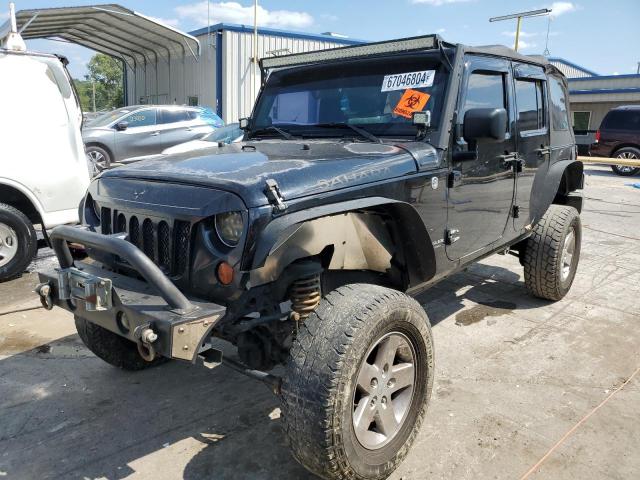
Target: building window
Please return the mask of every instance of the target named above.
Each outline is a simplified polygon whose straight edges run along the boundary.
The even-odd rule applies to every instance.
[[[538,80],[523,80],[517,79],[516,84],[517,121],[519,132],[543,129],[546,125],[546,114],[544,105],[543,86],[543,82]]]
[[[578,132],[585,131],[589,130],[589,128],[591,113],[590,111],[577,111],[573,113],[573,122],[574,130]]]
[[[189,96],[188,99],[188,105],[191,106],[198,106],[198,96]]]

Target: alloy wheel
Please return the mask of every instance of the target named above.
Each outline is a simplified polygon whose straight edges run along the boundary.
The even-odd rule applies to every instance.
[[[100,152],[96,150],[92,150],[87,153],[87,155],[97,171],[98,173],[106,168],[106,157]]]
[[[2,267],[9,263],[17,254],[18,246],[18,238],[16,232],[10,227],[4,223],[0,223],[0,267]]]
[[[369,350],[360,367],[357,377],[357,384],[353,397],[353,426],[357,440],[367,449],[374,450],[381,448],[390,442],[401,429],[409,411],[413,397],[416,371],[414,350],[408,338],[400,332],[391,332],[378,339]]]
[[[562,250],[561,259],[561,279],[564,283],[568,279],[570,275],[573,262],[573,258],[575,250],[576,240],[575,233],[573,226],[565,238]]]
[[[628,160],[636,160],[639,158],[638,157],[635,153],[631,152],[622,152],[615,156],[618,158]],[[616,165],[617,168],[623,173],[630,173],[638,167],[635,167],[625,165]]]

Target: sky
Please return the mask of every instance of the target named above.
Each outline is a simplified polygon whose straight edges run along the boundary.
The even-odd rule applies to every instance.
[[[376,41],[438,32],[446,41],[476,45],[499,44],[513,46],[516,20],[489,23],[489,17],[542,8],[553,8],[551,19],[543,17],[523,19],[519,50],[526,54],[541,54],[547,49],[552,57],[561,57],[603,75],[636,73],[640,59],[640,0],[588,0],[566,1],[522,0],[374,0],[259,0],[258,23],[262,26],[313,33],[334,32],[356,39]],[[60,1],[15,0],[17,10],[114,2],[187,32],[207,26],[207,1],[131,0]],[[218,1],[210,0],[211,24],[222,22],[246,24],[253,24],[253,0]],[[71,60],[70,69],[73,77],[82,78],[86,72],[85,65],[93,53],[79,46],[44,40],[34,40],[29,45],[31,49],[64,54]],[[0,13],[0,20],[8,14]]]

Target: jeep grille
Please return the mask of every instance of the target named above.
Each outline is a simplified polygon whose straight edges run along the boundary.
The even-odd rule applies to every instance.
[[[101,232],[106,235],[114,233],[128,233],[127,240],[138,247],[166,273],[171,276],[180,276],[184,274],[188,265],[190,246],[191,224],[187,222],[179,220],[159,219],[140,216],[131,213],[118,211],[107,207],[101,207]]]

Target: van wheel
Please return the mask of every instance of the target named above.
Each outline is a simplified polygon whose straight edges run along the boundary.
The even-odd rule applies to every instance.
[[[640,161],[640,150],[636,148],[630,147],[627,147],[617,150],[613,156],[615,158],[619,158],[627,160],[635,160]],[[633,167],[629,166],[619,165],[612,165],[611,167],[614,172],[619,175],[624,176],[632,176],[640,173],[640,168]]]
[[[110,168],[112,160],[111,156],[107,150],[99,146],[96,145],[86,146],[86,153],[92,165],[94,172],[98,173],[106,169]]]
[[[87,348],[98,357],[104,361],[114,366],[125,370],[132,371],[142,370],[162,364],[170,359],[158,356],[150,362],[143,359],[138,352],[137,344],[79,316],[74,316],[76,329],[79,336]]]
[[[299,462],[312,472],[326,479],[385,479],[406,456],[419,431],[431,393],[434,374],[434,355],[430,324],[424,309],[413,299],[400,292],[371,284],[350,284],[338,288],[325,296],[318,307],[300,326],[286,366],[282,389],[284,427],[294,455]]]
[[[524,273],[526,286],[530,293],[537,297],[555,301],[562,299],[568,292],[573,282],[578,264],[581,247],[581,221],[577,210],[573,207],[561,205],[551,205],[536,227],[527,241],[524,257]]]
[[[15,277],[23,273],[26,268],[31,262],[35,256],[37,251],[37,237],[33,226],[29,219],[20,211],[9,205],[0,203],[0,281],[4,281]]]

